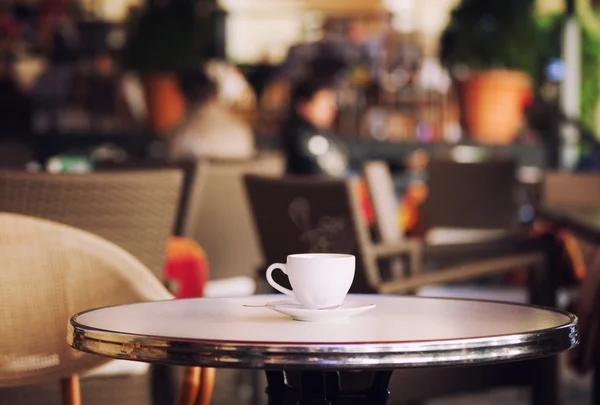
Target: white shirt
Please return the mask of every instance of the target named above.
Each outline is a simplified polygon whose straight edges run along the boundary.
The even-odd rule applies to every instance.
[[[255,156],[255,149],[254,140],[251,128],[245,122],[217,104],[210,103],[192,112],[182,125],[175,132],[171,138],[169,148],[169,155],[171,159],[179,160],[180,159],[204,157],[222,159],[247,159]]]

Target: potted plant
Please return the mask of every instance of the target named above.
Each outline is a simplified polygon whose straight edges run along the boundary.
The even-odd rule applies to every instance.
[[[157,132],[163,132],[172,128],[179,123],[185,112],[185,104],[178,85],[177,75],[180,70],[198,64],[201,52],[197,42],[194,0],[149,0],[138,16],[131,23],[124,54],[124,68],[138,73],[144,86],[150,126]]]
[[[537,69],[538,57],[536,52],[537,36],[537,27],[534,15],[534,0],[463,0],[452,12],[450,22],[441,37],[440,49],[441,61],[447,67],[459,89],[463,122],[472,137],[479,141],[489,143],[508,143],[512,141],[524,123],[525,118],[524,109],[526,101],[531,98],[531,83]]]

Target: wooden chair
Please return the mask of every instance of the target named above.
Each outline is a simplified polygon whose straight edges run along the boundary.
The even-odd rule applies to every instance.
[[[79,374],[113,360],[78,352],[68,347],[64,339],[68,319],[72,314],[97,307],[155,300],[172,299],[171,295],[141,262],[119,247],[93,234],[61,224],[37,218],[5,213],[0,213],[0,250],[3,260],[3,269],[0,273],[0,294],[6,311],[0,311],[0,327],[3,338],[0,345],[0,388],[37,384],[61,380],[63,404],[76,405],[81,404]],[[177,405],[209,404],[214,378],[214,370],[186,369],[186,375],[177,401]]]
[[[518,229],[517,204],[517,189],[516,166],[514,161],[509,159],[495,159],[472,163],[462,163],[447,159],[432,159],[427,168],[427,183],[429,190],[428,196],[424,203],[422,213],[425,229],[444,228],[463,230],[496,231],[512,232]],[[474,240],[479,239],[483,232],[475,233]]]
[[[166,244],[174,228],[182,187],[184,175],[182,169],[161,169],[157,170],[123,171],[83,174],[64,174],[28,173],[17,171],[0,171],[0,211],[39,217],[70,225],[96,234],[124,248],[152,270],[157,277],[161,278],[165,259]]]
[[[439,271],[424,273],[412,272],[393,277],[380,273],[377,260],[405,255],[409,257],[409,268],[418,269],[423,261],[422,243],[416,239],[401,240],[396,243],[374,243],[362,218],[355,183],[351,181],[306,178],[291,178],[277,179],[246,176],[246,185],[265,259],[269,262],[281,262],[289,252],[331,252],[355,254],[360,267],[353,288],[357,292],[398,293],[409,292],[422,285],[460,281],[488,274],[505,272],[520,266],[538,268],[545,262],[544,254],[538,249],[540,244],[533,241],[527,244],[515,244],[504,246],[499,252],[512,247],[514,254],[510,257],[500,257],[493,255],[491,259],[463,261]],[[485,244],[472,244],[472,257],[485,257],[490,252],[483,252]],[[436,248],[448,257],[453,256],[452,247],[445,246],[446,250]]]
[[[398,219],[398,200],[395,194],[395,186],[387,163],[382,161],[371,161],[364,164],[363,169],[374,212],[377,235],[380,241],[384,244],[388,245],[401,244],[408,241],[400,227]],[[390,275],[394,278],[402,277],[403,273],[410,272],[414,274],[420,273],[421,269],[421,263],[416,255],[412,256],[416,259],[411,262],[409,267],[398,257],[391,258],[388,263]],[[420,241],[412,238],[411,243],[417,247]]]
[[[522,266],[530,270],[531,298],[534,303],[553,306],[555,300],[555,278],[546,264],[554,262],[557,251],[545,249],[545,241],[531,241],[527,246],[515,245],[509,257],[495,257],[463,262],[433,272],[393,275],[381,273],[377,260],[405,255],[413,263],[409,267],[418,268],[423,259],[422,243],[417,240],[406,239],[393,243],[374,243],[362,217],[357,192],[357,183],[353,180],[335,180],[315,178],[265,178],[246,175],[246,187],[266,263],[283,262],[288,254],[307,252],[325,252],[354,254],[357,259],[357,270],[351,292],[393,294],[411,292],[425,285],[468,280],[484,275],[497,274]],[[457,369],[429,370],[405,370],[396,372],[393,384],[398,400],[417,401],[468,389],[487,388],[493,385],[527,384],[532,386],[534,405],[556,404],[556,359],[547,359],[538,362],[523,363],[518,373],[510,368],[504,368],[505,373],[486,367],[465,370],[461,377],[456,377]],[[452,382],[452,384],[422,384],[438,378]],[[477,250],[481,245],[472,244],[473,256],[483,256]],[[284,277],[277,279],[278,283],[287,284]]]
[[[460,280],[517,269],[543,266],[544,258],[537,240],[525,236],[517,230],[517,208],[514,197],[516,184],[514,163],[505,161],[463,164],[445,161],[433,161],[429,170],[430,190],[422,215],[427,227],[422,239],[413,239],[409,242],[420,245],[423,261],[435,264],[436,271],[427,275],[433,280],[453,274]],[[386,163],[372,160],[364,165],[364,173],[370,192],[380,237],[384,243],[405,245],[409,241],[397,225],[397,203],[390,171]],[[420,274],[423,263],[411,264],[410,275]]]

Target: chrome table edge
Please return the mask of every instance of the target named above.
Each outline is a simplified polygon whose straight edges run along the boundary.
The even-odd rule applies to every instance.
[[[570,322],[554,328],[525,333],[476,338],[388,343],[310,343],[228,342],[170,338],[129,334],[97,329],[80,324],[77,320],[78,314],[69,320],[67,341],[73,348],[85,352],[112,358],[174,365],[229,368],[247,368],[299,370],[307,369],[356,370],[479,364],[523,360],[549,356],[572,348],[578,344],[578,321],[575,315],[557,310],[570,318]]]

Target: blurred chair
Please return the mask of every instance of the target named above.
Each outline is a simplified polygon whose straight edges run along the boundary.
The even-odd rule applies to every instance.
[[[427,225],[422,244],[423,258],[428,263],[434,262],[436,269],[435,273],[445,273],[447,268],[462,267],[471,274],[468,278],[503,272],[522,267],[538,266],[544,259],[538,242],[516,231],[517,209],[514,197],[516,185],[514,164],[506,161],[464,164],[455,162],[434,160],[430,165],[429,178],[429,196],[425,203],[422,220]],[[405,237],[398,225],[398,211],[391,173],[386,163],[377,160],[364,164],[364,172],[370,191],[381,239],[385,243],[405,243]],[[418,274],[420,266],[411,265],[410,274]],[[502,293],[493,292],[502,300]]]
[[[488,160],[483,162],[465,163],[456,162],[448,159],[432,159],[427,169],[429,193],[421,212],[424,227],[427,232],[425,238],[432,244],[452,242],[455,238],[465,242],[492,239],[517,231],[518,220],[516,166],[512,160]]]
[[[555,206],[567,208],[597,208],[600,204],[600,174],[596,173],[549,172],[544,174],[541,190],[541,205]]]
[[[207,163],[202,194],[198,206],[193,207],[195,222],[187,227],[185,235],[198,241],[207,254],[211,269],[210,280],[219,280],[242,276],[254,280],[257,267],[263,263],[260,247],[253,228],[252,215],[244,187],[244,175],[251,174],[270,176],[282,176],[284,169],[284,160],[280,154],[262,154],[251,160],[229,161],[212,160]],[[240,279],[239,283],[245,283]]]
[[[596,173],[549,172],[545,172],[541,186],[540,203],[543,206],[562,208],[585,209],[598,209],[600,206],[600,174]],[[596,252],[596,248],[594,244],[575,236],[584,260],[588,265],[593,260]]]
[[[483,260],[473,260],[428,273],[407,273],[392,278],[379,270],[378,263],[379,259],[408,256],[411,268],[418,268],[422,260],[421,242],[413,239],[404,239],[394,243],[374,243],[362,218],[356,180],[335,180],[316,178],[269,178],[254,176],[246,176],[246,187],[266,263],[284,262],[288,253],[321,252],[354,254],[357,258],[355,279],[351,289],[352,293],[382,293],[389,294],[410,292],[428,284],[454,282],[499,273],[521,266],[530,270],[531,300],[536,304],[553,305],[555,297],[555,288],[552,275],[547,273],[547,267],[541,243],[532,244],[508,257],[494,257]],[[483,389],[495,385],[531,385],[535,405],[547,405],[556,404],[556,359],[546,359],[538,362],[522,363],[499,373],[487,367],[472,369],[459,377],[455,368],[435,372],[431,370],[403,370],[395,373],[392,398],[405,401],[418,401],[469,389]],[[453,383],[432,386],[431,382],[439,378]],[[283,284],[289,284],[283,277],[276,280]]]
[[[262,263],[259,247],[252,226],[251,214],[248,205],[243,185],[243,175],[248,174],[256,174],[278,176],[284,172],[284,161],[282,155],[270,153],[263,153],[251,160],[202,160],[192,161],[136,160],[122,163],[108,162],[100,162],[95,167],[101,171],[136,171],[164,169],[179,169],[185,171],[178,216],[174,234],[196,240],[205,252],[210,264],[210,275],[211,281],[207,286],[207,295],[219,295],[223,293],[227,295],[232,291],[253,291],[254,275],[257,266]]]
[[[367,185],[373,208],[377,233],[380,241],[385,244],[397,244],[403,242],[405,239],[404,233],[400,226],[398,218],[399,212],[398,208],[399,202],[395,194],[395,188],[392,176],[387,163],[382,161],[371,161],[364,164],[363,169]],[[391,258],[389,262],[389,270],[392,276],[397,277],[401,276],[407,269],[403,262],[398,258]],[[415,261],[409,270],[416,273],[420,272],[420,265],[422,264]]]
[[[171,161],[147,159],[134,159],[123,162],[103,161],[95,163],[95,169],[99,172],[133,172],[146,171],[151,172],[159,170],[178,170],[183,172],[183,178],[181,186],[181,191],[178,204],[177,215],[174,225],[173,234],[177,236],[190,236],[190,229],[197,221],[198,206],[203,192],[207,166],[205,162],[201,160],[191,161]]]
[[[12,397],[15,404],[28,395],[21,390],[16,394],[6,387],[37,385],[35,403],[42,404],[51,398],[43,383],[61,380],[64,404],[81,404],[79,375],[104,364],[118,362],[106,358],[82,353],[68,347],[65,341],[66,324],[71,315],[91,308],[155,300],[172,299],[171,295],[141,262],[119,247],[90,233],[54,222],[20,215],[1,213],[0,218],[0,249],[3,260],[3,269],[0,273],[0,294],[6,311],[0,311],[0,326],[3,338],[0,342],[0,393],[0,403]],[[187,368],[177,404],[193,405],[199,397],[199,403],[208,405],[214,381],[214,369]],[[106,379],[107,384],[97,384],[93,392],[86,392],[87,384],[83,378],[84,396],[90,403],[105,403],[112,379]],[[119,398],[113,398],[109,403],[120,403]],[[126,396],[131,388],[122,393]],[[125,400],[129,404],[138,402]]]
[[[182,188],[183,172],[179,169],[165,169],[163,170],[129,171],[83,174],[58,174],[38,173],[34,174],[14,171],[0,171],[0,211],[28,215],[43,218],[70,225],[96,234],[122,247],[151,269],[156,276],[162,278],[167,242],[173,230]]]
[[[544,254],[530,245],[517,249],[511,257],[494,257],[483,260],[472,260],[429,273],[418,273],[423,259],[422,243],[415,239],[404,239],[394,243],[374,243],[362,218],[354,181],[333,180],[310,178],[286,178],[280,179],[246,176],[246,186],[265,260],[269,263],[280,262],[290,253],[319,252],[349,253],[357,255],[357,275],[352,290],[356,292],[405,293],[423,285],[464,280],[488,274],[499,273],[521,266],[538,269],[544,262]],[[410,272],[391,278],[379,272],[377,260],[407,255],[410,263]],[[473,256],[477,257],[482,246],[475,243]]]

